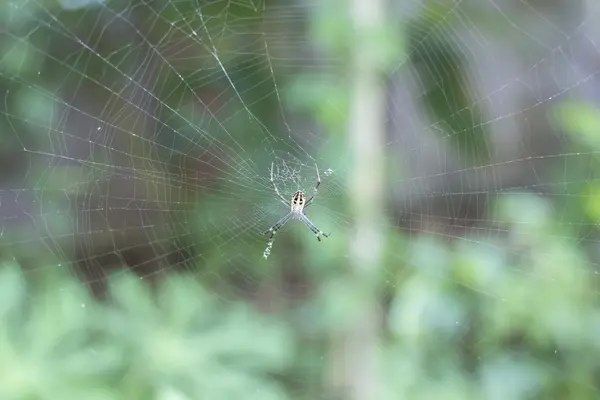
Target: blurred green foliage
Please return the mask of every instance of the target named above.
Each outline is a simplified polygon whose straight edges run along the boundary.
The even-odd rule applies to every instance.
[[[220,298],[214,288],[208,290],[194,280],[198,275],[178,275],[165,279],[154,291],[127,273],[112,281],[110,300],[98,303],[74,279],[63,276],[50,278],[42,285],[30,285],[14,265],[4,265],[0,279],[0,398],[19,399],[91,398],[96,399],[140,399],[319,398],[323,391],[320,383],[328,339],[343,329],[360,305],[361,296],[331,277],[336,273],[321,271],[320,290],[309,301],[282,314],[260,315],[249,304]],[[449,248],[438,237],[397,235],[408,269],[392,278],[393,265],[385,266],[386,284],[392,295],[380,349],[382,399],[413,398],[497,399],[516,398],[594,398],[597,394],[596,377],[600,370],[597,355],[600,350],[600,309],[597,305],[598,274],[574,237],[564,235],[560,222],[553,219],[550,202],[532,194],[516,193],[499,203],[494,215],[511,235],[501,238],[473,236]]]
[[[503,399],[510,398],[594,398],[597,394],[596,377],[600,370],[596,355],[600,349],[600,310],[597,305],[597,287],[600,282],[588,259],[578,246],[576,237],[563,236],[560,222],[553,220],[550,202],[532,194],[516,193],[499,202],[494,217],[505,222],[504,228],[511,234],[502,238],[473,236],[449,249],[436,239],[424,237],[411,241],[409,253],[410,264],[417,266],[398,288],[391,305],[389,317],[390,339],[383,355],[390,399],[397,398],[465,398]]]
[[[241,398],[274,400],[286,398],[281,385],[276,382],[275,375],[284,372],[289,364],[293,345],[288,329],[278,321],[263,318],[245,304],[220,301],[194,280],[182,275],[164,281],[152,296],[146,284],[128,274],[122,275],[111,284],[111,302],[99,303],[90,297],[86,290],[71,277],[54,277],[42,287],[32,288],[16,265],[3,265],[0,276],[0,398],[8,400],[33,399],[223,399]]]

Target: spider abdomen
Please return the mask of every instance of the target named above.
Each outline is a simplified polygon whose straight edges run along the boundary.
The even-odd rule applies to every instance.
[[[293,193],[293,195],[291,201],[291,207],[292,211],[302,211],[303,208],[305,204],[305,196],[304,192],[300,191]]]

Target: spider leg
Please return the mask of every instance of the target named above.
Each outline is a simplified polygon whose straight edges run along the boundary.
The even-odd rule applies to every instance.
[[[301,214],[299,218],[316,236],[318,241],[321,241],[321,235],[325,237],[329,237],[329,234],[326,234],[319,229],[310,221],[306,215],[302,214]]]
[[[273,173],[273,162],[272,162],[270,170],[270,179],[273,185],[275,191],[281,201],[287,206],[289,206],[290,205],[288,200],[283,196],[282,196],[277,187],[274,180]]]
[[[280,228],[284,225],[293,217],[293,213],[289,211],[289,213],[280,219],[277,223],[267,230],[264,234],[271,232],[271,234],[270,238],[274,238],[273,237]]]
[[[317,175],[317,181],[315,186],[313,190],[313,194],[305,203],[304,207],[306,207],[310,204],[317,194],[318,190],[319,185],[320,187],[321,181],[318,166],[315,164]]]

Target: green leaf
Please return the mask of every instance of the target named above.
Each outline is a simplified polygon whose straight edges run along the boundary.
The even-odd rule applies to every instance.
[[[559,125],[573,138],[577,141],[596,150],[600,149],[600,112],[597,108],[590,104],[585,102],[568,101],[557,107],[555,117],[558,121]]]

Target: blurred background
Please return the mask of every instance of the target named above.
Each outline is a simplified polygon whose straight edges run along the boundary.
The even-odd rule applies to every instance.
[[[592,0],[278,0],[0,0],[0,359],[0,399],[435,399],[595,399],[600,397],[600,165],[600,3]],[[265,232],[290,210],[277,196],[273,183],[287,200],[298,189],[312,195],[318,171],[322,185],[306,216],[329,237],[319,242],[301,221],[288,222],[271,242]]]

